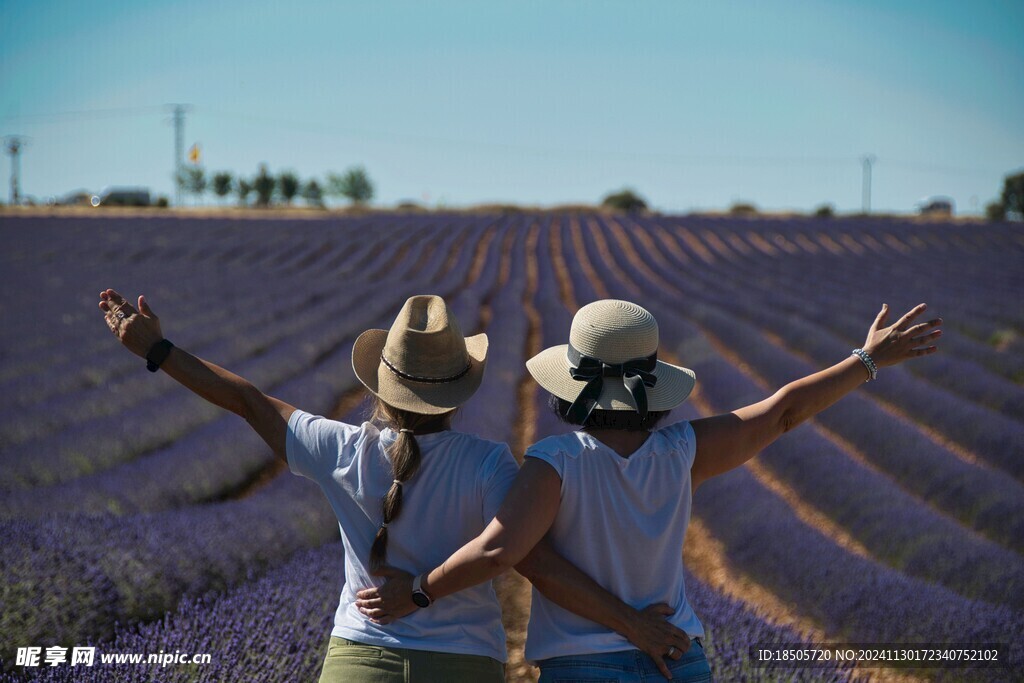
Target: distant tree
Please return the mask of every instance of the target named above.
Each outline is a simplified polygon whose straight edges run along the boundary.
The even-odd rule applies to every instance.
[[[269,206],[273,195],[276,184],[275,178],[268,173],[267,168],[265,164],[261,164],[257,175],[254,179],[252,184],[257,198],[257,205],[263,207]]]
[[[814,214],[816,217],[823,218],[832,218],[835,214],[834,207],[830,204],[825,203],[821,205],[815,209]]]
[[[1001,201],[1005,214],[1009,215],[1013,213],[1018,220],[1024,220],[1024,171],[1008,176],[1004,179],[1004,185],[1001,197]]]
[[[319,207],[324,207],[323,196],[323,192],[318,182],[314,179],[311,179],[303,186],[301,194],[308,204]]]
[[[286,204],[290,206],[294,198],[298,193],[300,186],[300,182],[297,176],[293,172],[288,171],[280,173],[277,180],[278,189]]]
[[[645,200],[633,190],[628,188],[625,188],[617,192],[606,195],[601,203],[603,207],[626,212],[633,213],[643,211],[647,209],[647,204]]]
[[[253,192],[253,185],[247,178],[239,177],[236,182],[235,187],[235,193],[238,198],[240,207],[247,205],[248,197]]]
[[[158,208],[167,208],[169,205],[169,201],[168,197],[161,195],[156,199],[155,206]]]
[[[986,216],[988,221],[995,222],[1000,222],[1006,220],[1006,211],[1005,207],[1001,201],[992,201],[986,205]]]
[[[374,187],[363,167],[352,167],[344,175],[328,174],[328,181],[329,194],[347,198],[354,204],[362,204],[372,199],[374,192]]]
[[[197,203],[205,192],[207,187],[207,181],[204,169],[200,166],[185,166],[179,172],[178,181],[179,187],[194,197]]]
[[[212,187],[215,194],[222,200],[231,192],[233,176],[230,172],[222,171],[214,174],[212,181]]]
[[[743,216],[757,215],[758,211],[757,207],[753,204],[749,202],[735,202],[730,207],[729,211],[730,215]]]

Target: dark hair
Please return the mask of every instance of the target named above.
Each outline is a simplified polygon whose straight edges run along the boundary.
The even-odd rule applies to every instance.
[[[383,499],[383,523],[376,534],[370,553],[370,566],[372,571],[386,564],[388,536],[387,525],[399,516],[402,505],[402,483],[414,476],[420,464],[421,453],[415,433],[427,433],[449,428],[455,410],[438,415],[426,415],[403,410],[390,405],[374,396],[371,420],[389,427],[398,432],[396,440],[387,448],[387,455],[392,465],[394,481]]]
[[[663,419],[668,415],[670,411],[648,411],[646,419],[642,419],[636,411],[594,409],[582,425],[584,429],[589,428],[612,429],[628,431],[647,431],[652,429]],[[548,406],[562,421],[571,424],[580,424],[571,421],[566,416],[571,405],[571,402],[553,395],[549,395]]]

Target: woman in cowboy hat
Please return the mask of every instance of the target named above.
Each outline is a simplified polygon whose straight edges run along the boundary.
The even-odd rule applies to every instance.
[[[415,618],[392,624],[375,623],[357,611],[353,586],[372,585],[375,576],[436,564],[483,531],[504,498],[518,470],[508,446],[449,429],[453,414],[480,386],[486,360],[487,338],[482,334],[465,338],[444,300],[433,295],[408,298],[390,330],[368,330],[358,337],[351,352],[354,373],[375,397],[374,420],[355,426],[313,415],[264,394],[243,378],[175,347],[163,337],[159,320],[141,295],[137,312],[118,292],[108,289],[99,295],[108,326],[128,349],[147,360],[150,371],[161,369],[198,395],[245,418],[292,471],[318,482],[337,515],[345,548],[345,580],[320,681],[503,681],[506,650],[499,603],[489,581],[470,587],[430,610],[430,592],[410,585],[410,596],[422,610]],[[523,565],[557,604],[614,628],[644,651],[656,651],[681,634],[662,619],[663,605],[637,610],[618,600],[549,549],[541,545]]]
[[[658,326],[650,312],[626,301],[604,300],[582,307],[573,319],[568,344],[546,349],[526,363],[531,375],[549,393],[561,417],[581,427],[577,432],[543,439],[529,448],[517,479],[499,512],[482,534],[438,565],[426,566],[415,582],[441,604],[451,596],[516,564],[543,536],[557,552],[629,604],[667,603],[671,608],[668,620],[682,633],[651,660],[641,657],[619,634],[558,607],[549,597],[534,590],[526,650],[527,658],[541,666],[541,681],[606,680],[641,681],[667,663],[672,681],[708,681],[711,675],[701,641],[704,629],[685,596],[681,558],[693,491],[705,480],[739,466],[784,433],[875,376],[877,369],[936,351],[928,343],[940,335],[938,319],[910,326],[926,306],[917,306],[892,326],[882,328],[889,310],[885,305],[870,327],[864,347],[832,367],[793,382],[762,401],[725,414],[653,429],[667,412],[684,401],[696,383],[693,371],[657,360]],[[388,624],[416,609],[408,597],[411,576],[397,575],[382,587],[359,590],[357,605],[366,615]]]

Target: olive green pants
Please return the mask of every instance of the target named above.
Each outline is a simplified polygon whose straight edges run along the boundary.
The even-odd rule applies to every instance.
[[[504,664],[487,656],[458,654],[367,645],[331,636],[319,683],[449,683],[463,681],[487,683],[504,683]]]

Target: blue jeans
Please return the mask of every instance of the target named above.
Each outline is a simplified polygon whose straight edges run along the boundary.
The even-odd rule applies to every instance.
[[[665,679],[649,655],[639,650],[629,650],[617,652],[557,657],[539,661],[540,674],[539,683],[614,683],[666,683]],[[704,683],[712,681],[711,671],[700,639],[694,639],[689,649],[679,660],[665,659],[674,683]]]

